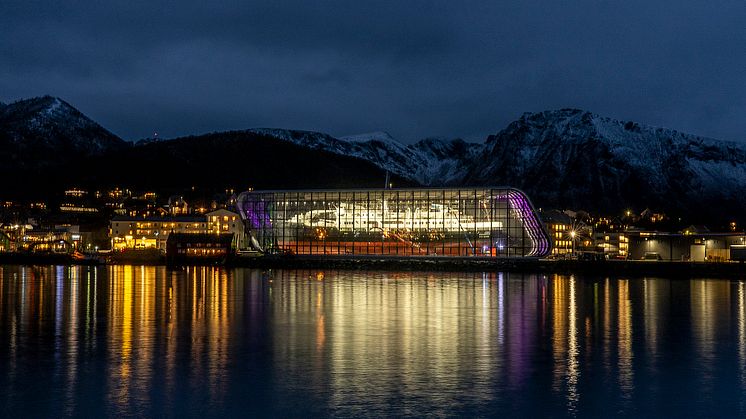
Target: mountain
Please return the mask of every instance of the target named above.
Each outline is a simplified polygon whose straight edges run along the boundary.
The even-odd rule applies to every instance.
[[[470,184],[504,184],[522,188],[540,205],[562,208],[579,208],[615,213],[624,208],[643,209],[647,207],[679,214],[701,214],[704,218],[713,214],[739,216],[746,207],[746,200],[742,192],[746,186],[746,148],[740,144],[700,137],[672,130],[612,119],[577,109],[561,110],[525,114],[497,134],[489,136],[479,157],[459,183]]]
[[[281,139],[305,147],[358,158],[371,162],[384,170],[423,185],[441,185],[453,183],[465,175],[465,164],[472,164],[472,160],[481,148],[480,144],[468,143],[460,139],[451,140],[436,138],[425,139],[410,145],[405,145],[385,132],[376,132],[335,138],[327,134],[315,132],[278,129],[254,129],[249,131]]]
[[[79,111],[61,99],[49,96],[16,101],[8,105],[0,106],[0,158],[4,163],[3,168],[33,168],[55,165],[59,162],[66,162],[89,156],[97,155],[117,149],[127,147],[128,143],[124,141],[84,115]]]
[[[484,147],[482,144],[467,142],[461,139],[426,138],[410,146],[413,151],[417,152],[425,163],[416,169],[411,176],[423,185],[459,185],[465,177]]]
[[[92,190],[117,186],[143,190],[153,190],[162,195],[176,193],[194,186],[205,193],[223,191],[227,188],[242,190],[250,187],[260,189],[383,187],[386,171],[368,161],[303,145],[313,143],[317,134],[298,131],[275,131],[273,136],[258,130],[246,130],[215,133],[157,141],[142,142],[137,145],[115,150],[85,159],[76,170],[61,170],[57,167],[34,171],[22,171],[19,176],[24,177],[24,190],[17,191],[16,196],[29,196],[22,193],[30,185],[34,193],[56,193],[72,185]],[[410,181],[394,175],[391,179],[398,185],[415,185]],[[277,137],[281,134],[298,138],[299,144]],[[326,141],[333,138],[320,134]]]
[[[381,132],[336,138],[324,133],[305,131],[278,129],[253,129],[248,132],[274,137],[309,149],[326,151],[331,153],[358,158],[372,163],[384,170],[416,181],[412,173],[426,163],[418,153],[412,150],[407,146],[394,139],[387,133]]]
[[[167,140],[145,140],[134,144],[123,141],[62,100],[47,96],[0,106],[0,175],[23,180],[5,185],[3,193],[44,194],[75,184],[95,188],[115,185],[151,189],[176,190],[190,186],[213,187],[298,188],[381,187],[388,171],[395,186],[416,185],[506,185],[524,189],[537,206],[579,209],[608,214],[647,208],[696,220],[706,220],[710,217],[746,219],[746,146],[610,118],[577,109],[565,109],[525,114],[479,145],[458,139],[429,138],[406,145],[382,131],[339,138],[320,132],[268,128],[207,134]]]
[[[259,130],[265,134],[306,147],[367,160],[381,168],[418,184],[435,186],[458,185],[506,185],[524,189],[537,206],[581,209],[608,214],[618,213],[628,208],[640,210],[647,208],[667,212],[670,216],[683,215],[689,219],[708,220],[714,217],[740,219],[746,208],[746,195],[739,192],[746,188],[746,149],[744,145],[697,136],[629,121],[621,121],[576,109],[563,109],[536,113],[526,113],[480,145],[457,139],[425,139],[407,146],[383,132],[335,138],[326,134],[280,130]]]

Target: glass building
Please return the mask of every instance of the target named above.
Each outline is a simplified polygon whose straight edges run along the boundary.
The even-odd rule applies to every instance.
[[[311,255],[455,256],[508,257],[543,257],[550,253],[550,239],[526,195],[519,190],[508,188],[442,188],[432,189],[414,188],[410,189],[311,190],[253,191],[241,193],[237,201],[238,209],[244,221],[251,247],[265,253]]]

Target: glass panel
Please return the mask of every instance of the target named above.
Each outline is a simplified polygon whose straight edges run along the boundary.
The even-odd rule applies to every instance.
[[[251,192],[242,194],[239,198],[240,211],[249,232],[252,246],[263,252],[275,252],[322,255],[338,254],[349,255],[440,256],[473,256],[484,257],[533,256],[547,254],[549,240],[525,196],[517,191],[510,189],[463,188],[459,189],[405,189],[383,190],[291,192]]]

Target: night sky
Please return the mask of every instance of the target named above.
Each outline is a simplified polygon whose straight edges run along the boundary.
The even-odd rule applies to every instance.
[[[124,139],[148,138],[155,130],[163,137],[256,127],[277,127],[315,130],[341,135],[383,130],[406,142],[429,136],[460,137],[479,142],[525,112],[570,107],[586,109],[600,114],[728,140],[746,141],[746,7],[742,0],[716,2],[683,0],[677,1],[403,1],[382,2],[332,1],[286,1],[255,3],[244,1],[103,2],[4,0],[0,4],[0,102],[47,94],[61,97]]]

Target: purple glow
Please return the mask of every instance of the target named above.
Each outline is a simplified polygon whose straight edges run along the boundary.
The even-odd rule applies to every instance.
[[[250,229],[257,230],[264,228],[272,228],[272,222],[267,211],[265,202],[257,195],[252,195],[254,199],[238,200],[237,205],[240,212],[246,222],[248,222]]]
[[[532,244],[531,249],[525,256],[536,256],[540,257],[545,256],[549,253],[550,246],[548,238],[530,203],[525,195],[518,191],[514,190],[510,190],[505,193],[497,196],[498,199],[507,199],[511,207],[516,211],[523,222]]]

